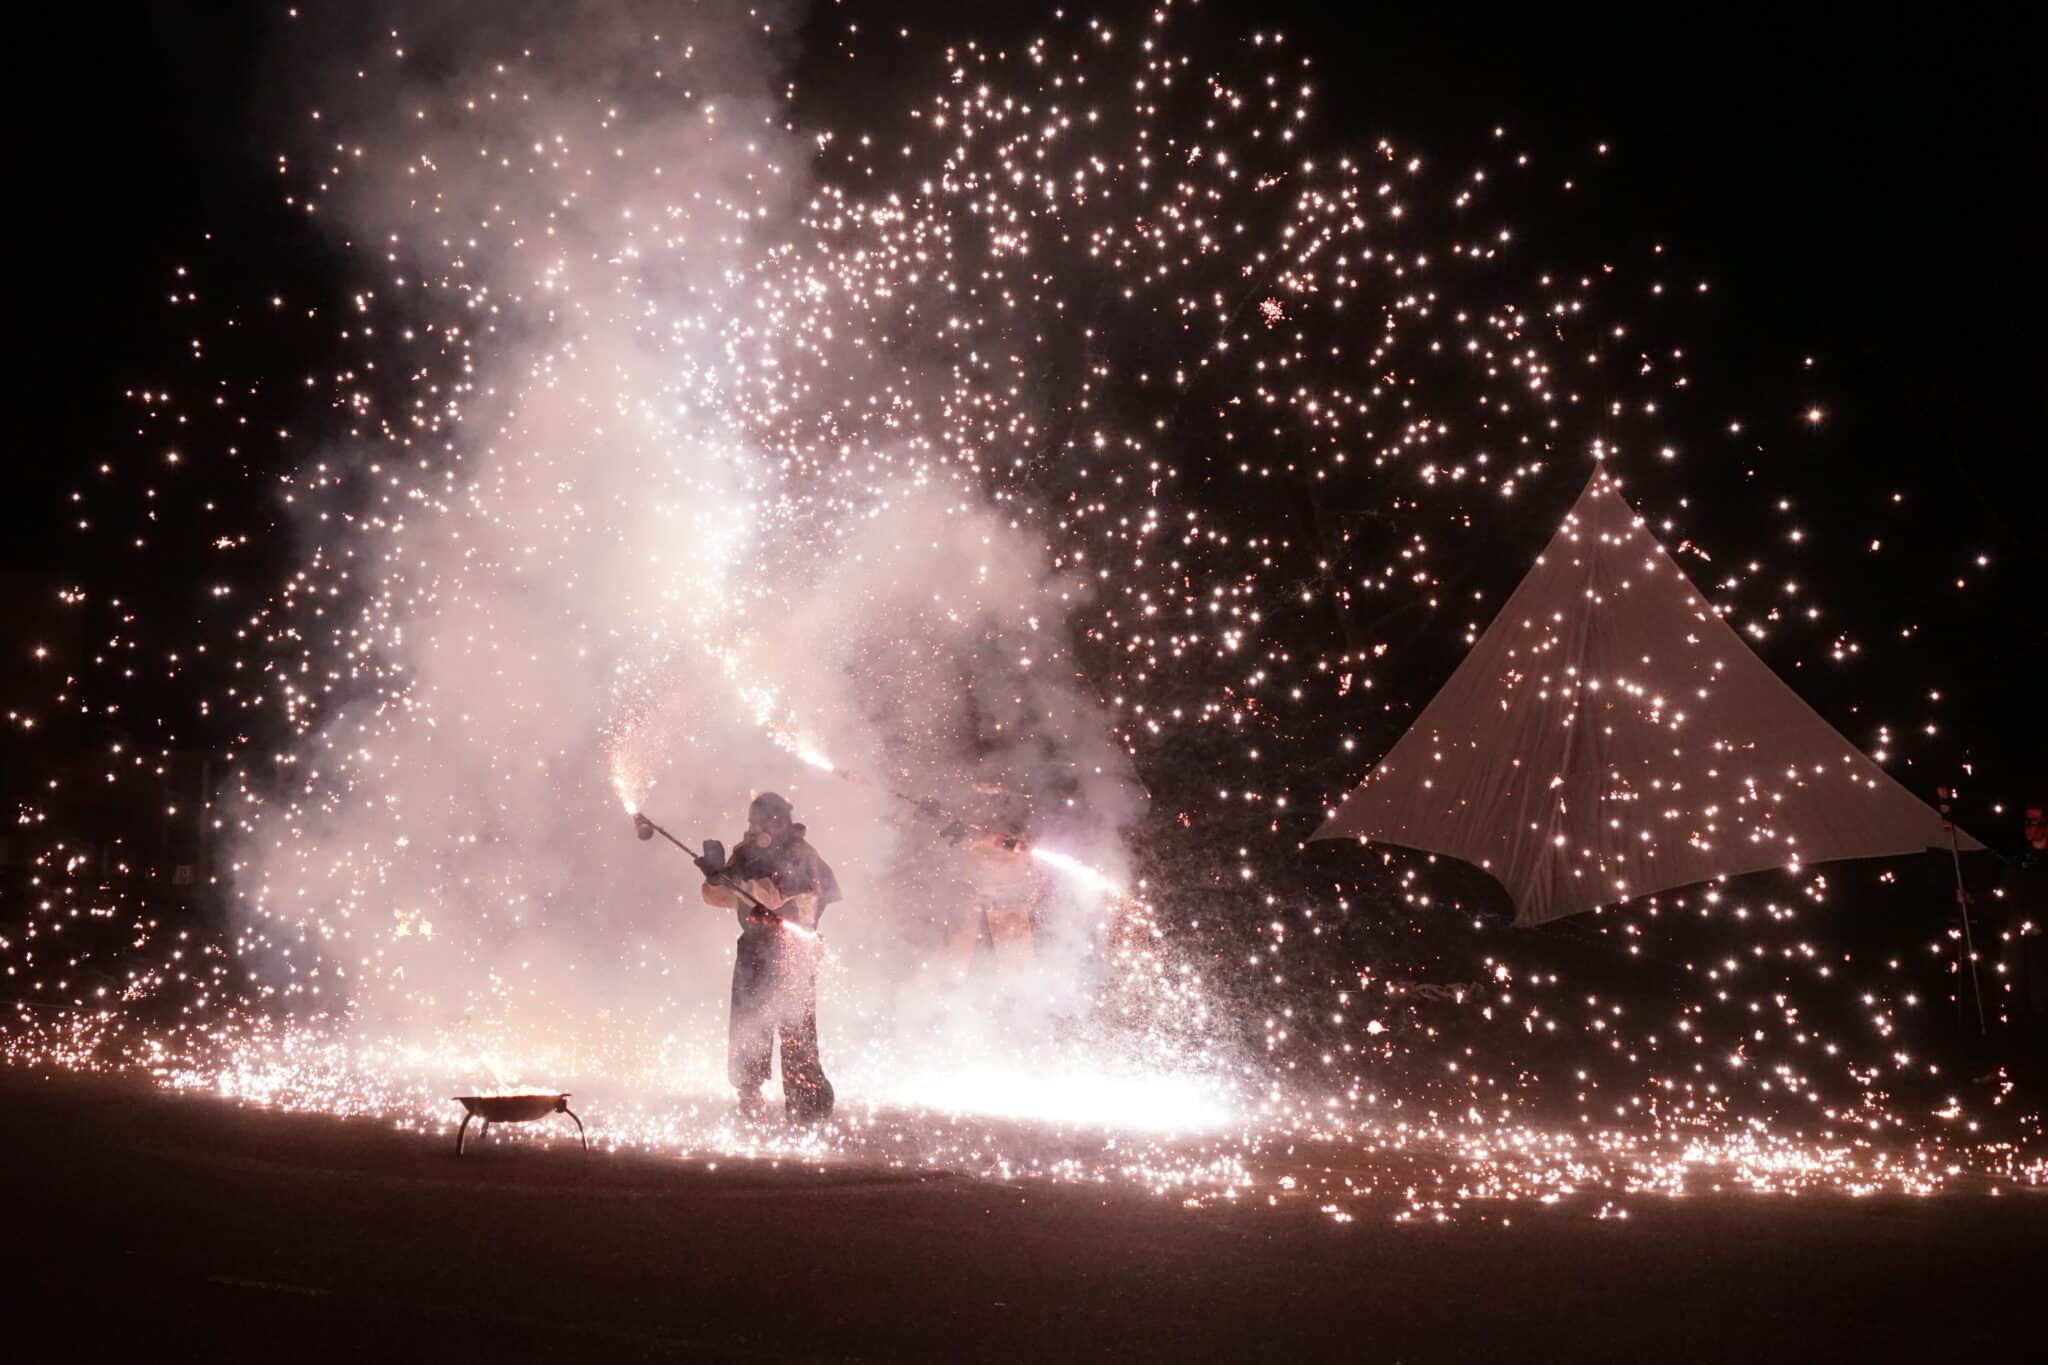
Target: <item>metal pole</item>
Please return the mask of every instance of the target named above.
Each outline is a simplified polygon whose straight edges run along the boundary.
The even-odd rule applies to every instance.
[[[210,879],[212,842],[211,835],[211,813],[214,807],[210,755],[201,760],[198,824],[198,844],[196,858],[195,881],[203,877]]]
[[[702,855],[674,836],[664,828],[641,813],[634,812],[632,818],[637,830],[646,831],[640,835],[643,839],[657,833],[695,860],[701,859]],[[721,873],[715,880],[720,884],[733,891],[757,911],[783,925],[788,923],[740,886],[729,880]],[[801,932],[809,932],[799,925],[797,929]]]
[[[978,833],[988,832],[984,826],[968,822],[932,798],[914,796],[891,787],[877,786],[853,771],[837,768],[829,768],[830,773],[844,782],[881,791],[894,799],[912,806],[928,818],[936,819],[942,816],[959,824],[967,830]]]
[[[1964,885],[1960,861],[1957,831],[1950,812],[1951,788],[1938,788],[1939,809],[1949,834],[1958,908],[1961,916],[1964,950],[1968,962],[1974,1002],[1981,1036],[1989,1034],[1985,1017],[1970,923],[1968,896]]]

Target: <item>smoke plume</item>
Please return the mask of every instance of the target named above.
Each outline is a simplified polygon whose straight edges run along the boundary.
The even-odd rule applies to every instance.
[[[292,33],[314,101],[287,172],[320,183],[307,206],[363,276],[351,325],[378,334],[388,374],[366,382],[325,462],[359,489],[352,516],[302,526],[315,559],[347,562],[357,601],[337,604],[336,646],[354,670],[308,707],[286,787],[266,796],[242,852],[240,880],[254,932],[275,949],[305,940],[322,962],[279,955],[281,993],[302,1000],[339,975],[354,1023],[483,1083],[638,1084],[721,1090],[731,915],[700,904],[697,872],[667,845],[635,842],[622,805],[644,810],[687,839],[736,836],[752,792],[783,791],[846,891],[826,918],[825,1059],[851,1097],[998,1112],[1133,1113],[1157,1103],[1157,1053],[1103,1017],[1123,902],[1048,865],[1034,964],[1007,971],[979,958],[963,976],[944,951],[968,902],[945,823],[1026,818],[1042,841],[1121,881],[1120,833],[1143,801],[1123,752],[1072,656],[1067,621],[1089,585],[1050,566],[1030,510],[933,446],[918,416],[945,407],[949,385],[895,347],[862,344],[863,320],[909,304],[860,293],[857,237],[887,223],[811,177],[818,140],[790,127],[781,95],[792,17],[767,7],[448,6],[395,23],[344,15],[312,41]]]

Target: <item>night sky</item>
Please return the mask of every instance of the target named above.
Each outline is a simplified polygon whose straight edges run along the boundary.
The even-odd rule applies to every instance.
[[[1281,25],[1320,55],[1324,142],[1394,137],[1450,162],[1483,148],[1496,123],[1561,166],[1611,143],[1606,166],[1569,205],[1528,195],[1533,251],[1630,259],[1663,242],[1682,277],[1712,279],[1713,296],[1670,326],[1696,357],[1699,425],[1679,486],[1643,470],[1640,509],[1656,518],[1683,509],[1683,530],[1725,563],[1761,553],[1801,574],[1836,626],[1869,643],[1871,664],[1823,679],[1803,667],[1830,630],[1777,642],[1764,653],[1859,744],[1871,713],[1908,728],[1938,718],[1941,737],[1901,748],[1904,780],[1922,794],[1973,762],[1975,810],[2048,782],[2036,694],[2043,647],[2039,319],[2041,214],[2029,208],[2043,113],[2020,6],[1958,5],[1933,13],[1876,7],[1650,8],[1619,18],[1492,16],[1447,6],[1376,7],[1364,23],[1331,17],[1336,6],[1261,5],[1241,22]],[[66,531],[66,499],[96,464],[144,457],[124,389],[204,384],[225,371],[293,373],[292,334],[266,333],[242,356],[214,335],[202,366],[187,357],[193,322],[165,304],[174,266],[210,249],[214,276],[255,310],[275,288],[312,298],[337,289],[335,252],[278,203],[275,121],[294,99],[265,58],[275,5],[157,4],[38,11],[22,50],[28,69],[75,71],[61,86],[23,75],[7,89],[16,160],[11,244],[15,447],[0,564],[9,573],[79,575],[172,603],[196,588],[172,536],[144,564]],[[939,38],[974,33],[999,44],[1001,20],[948,5],[878,11],[856,42],[844,30],[872,7],[819,7],[795,69],[800,107],[845,127],[891,116],[874,85],[924,75]],[[1446,584],[1478,584],[1497,603],[1578,487],[1575,477],[1548,480],[1522,531],[1474,543]],[[264,474],[279,450],[250,448],[243,476],[203,490],[247,530],[273,521]],[[292,561],[287,537],[269,536],[242,568],[257,583]],[[1401,628],[1444,668],[1455,658],[1455,635],[1413,620]],[[1789,498],[1808,537],[1788,555],[1777,499]],[[870,34],[901,22],[918,41],[894,45]],[[1730,414],[1746,423],[1740,440],[1707,427]],[[305,364],[318,364],[320,335],[304,332]]]

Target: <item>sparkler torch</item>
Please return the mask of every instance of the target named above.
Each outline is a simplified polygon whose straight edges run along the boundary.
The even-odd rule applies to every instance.
[[[757,720],[770,740],[808,766],[852,785],[870,787],[916,809],[922,816],[944,824],[941,835],[950,838],[961,835],[995,833],[1010,840],[1016,837],[960,816],[931,797],[912,794],[887,785],[874,784],[850,769],[839,767],[802,733],[771,723],[774,698],[772,690],[741,688],[741,697],[749,702]],[[1067,854],[1029,844],[1028,852],[1034,860],[1081,881],[1097,892],[1120,898],[1124,892],[1114,879]],[[713,653],[737,687],[738,657],[730,651],[713,649]],[[622,784],[621,795],[638,822],[641,818]],[[642,840],[653,837],[649,829],[640,829]],[[1019,840],[1008,844],[1013,851],[1023,842]]]
[[[1070,855],[1029,843],[1027,850],[1033,859],[1085,884],[1097,893],[1113,897],[1122,897],[1124,889],[1110,876]],[[943,818],[949,822],[943,834],[955,830],[977,834],[996,833],[1010,841],[1007,846],[1014,849],[1023,841],[979,823],[967,821],[929,797],[919,797],[888,787],[876,787],[895,799],[915,807],[922,815],[935,820]],[[856,785],[871,786],[866,780],[852,771],[831,766],[827,763],[814,763],[840,779]]]
[[[814,931],[784,919],[735,882],[726,878],[723,872],[712,872],[707,869],[707,878],[733,891],[751,906],[749,918],[761,922],[771,922],[803,937],[816,937]],[[640,812],[634,811],[632,817],[637,837],[642,841],[650,841],[657,833],[690,857],[703,869],[708,861],[706,855],[695,850]]]

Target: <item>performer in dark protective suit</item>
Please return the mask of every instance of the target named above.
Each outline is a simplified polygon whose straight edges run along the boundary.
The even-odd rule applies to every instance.
[[[805,839],[805,826],[794,823],[791,804],[777,793],[763,793],[750,805],[747,834],[723,869],[707,867],[702,896],[707,904],[736,910],[741,928],[733,976],[729,1040],[729,1077],[745,1110],[757,1111],[779,1042],[786,1113],[794,1120],[817,1121],[830,1115],[835,1096],[820,1059],[816,1013],[816,978],[821,949],[818,927],[824,908],[842,898],[832,870]],[[759,905],[752,905],[733,888],[745,890]]]
[[[2017,996],[2014,1022],[2029,1064],[2038,1070],[2048,1070],[2048,803],[2033,801],[2023,808],[2024,843],[2017,857],[2008,865],[1999,892],[2004,912],[2004,937],[2014,943]]]

